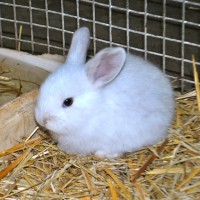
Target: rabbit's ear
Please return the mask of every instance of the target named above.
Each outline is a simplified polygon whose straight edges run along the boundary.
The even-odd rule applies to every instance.
[[[99,87],[104,85],[112,81],[119,73],[124,65],[126,57],[126,53],[124,49],[119,47],[115,47],[117,48],[106,48],[102,50],[98,53],[90,60],[88,62],[86,65],[87,65],[87,75],[89,79],[95,86]]]
[[[66,62],[70,64],[76,64],[74,65],[84,64],[86,60],[87,51],[89,47],[90,39],[90,33],[88,28],[84,27],[82,27],[75,31],[73,35],[71,44],[68,55],[67,56],[67,60]]]

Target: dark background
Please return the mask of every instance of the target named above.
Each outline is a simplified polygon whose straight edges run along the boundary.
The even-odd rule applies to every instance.
[[[193,69],[190,60],[194,54],[199,68],[200,58],[200,0],[190,1],[197,4],[184,3],[181,1],[166,0],[166,7],[164,7],[163,0],[148,0],[145,8],[145,0],[112,0],[112,7],[109,8],[109,0],[96,0],[95,4],[89,0],[80,0],[78,4],[76,0],[34,0],[30,1],[20,0],[15,0],[15,5],[13,0],[0,0],[0,46],[13,49],[17,48],[18,35],[20,25],[22,25],[21,46],[21,51],[37,54],[49,53],[62,55],[67,53],[71,41],[72,33],[76,30],[78,25],[82,26],[86,26],[90,28],[92,38],[89,53],[91,56],[97,51],[108,46],[123,46],[135,54],[146,58],[166,71],[166,73],[172,76],[189,80],[193,80]],[[111,16],[112,28],[109,25],[110,21],[108,16]],[[127,27],[127,16],[128,15],[129,23]],[[60,14],[63,10],[64,15]],[[128,13],[127,7],[130,9]],[[128,34],[129,40],[127,38]]]

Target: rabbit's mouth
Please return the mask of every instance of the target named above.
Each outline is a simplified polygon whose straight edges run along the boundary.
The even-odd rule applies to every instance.
[[[69,127],[67,127],[66,121],[59,119],[55,117],[50,117],[47,119],[45,119],[41,125],[44,129],[48,130],[51,135],[66,135],[66,133],[70,133],[72,131],[69,131]]]

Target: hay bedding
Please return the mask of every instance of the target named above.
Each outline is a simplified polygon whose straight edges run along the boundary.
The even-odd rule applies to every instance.
[[[200,157],[199,144],[200,117],[195,96],[190,93],[189,97],[179,97],[177,101],[177,114],[173,126],[169,131],[171,133],[168,141],[131,153],[127,153],[123,157],[113,160],[104,160],[93,156],[83,157],[65,154],[52,144],[50,138],[39,130],[36,131],[41,135],[35,139],[27,139],[23,142],[0,154],[1,157],[8,156],[1,160],[0,185],[0,199],[80,199],[84,200],[91,199],[199,199],[200,195]]]
[[[169,138],[162,143],[131,153],[126,154],[120,158],[113,160],[104,160],[93,156],[81,157],[74,155],[67,155],[62,152],[53,144],[48,136],[38,129],[35,131],[40,135],[35,139],[27,138],[21,143],[3,152],[0,152],[1,161],[0,166],[0,199],[79,199],[83,200],[96,199],[163,199],[171,200],[176,199],[185,200],[196,199],[200,199],[200,127],[200,115],[196,93],[194,92],[177,97],[176,116],[172,128],[169,129],[170,134]]]

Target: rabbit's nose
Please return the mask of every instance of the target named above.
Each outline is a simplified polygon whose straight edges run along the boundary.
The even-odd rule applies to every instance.
[[[49,119],[45,118],[43,120],[43,125],[45,126],[47,124],[48,120]]]
[[[43,120],[43,125],[46,126],[48,122],[48,117],[45,117]]]
[[[48,122],[48,117],[40,116],[41,115],[36,115],[36,120],[38,123],[39,124],[44,127],[46,127],[46,126]]]
[[[41,119],[37,119],[37,122],[40,126],[41,130],[46,130],[47,129],[48,119],[49,118],[39,118]]]

